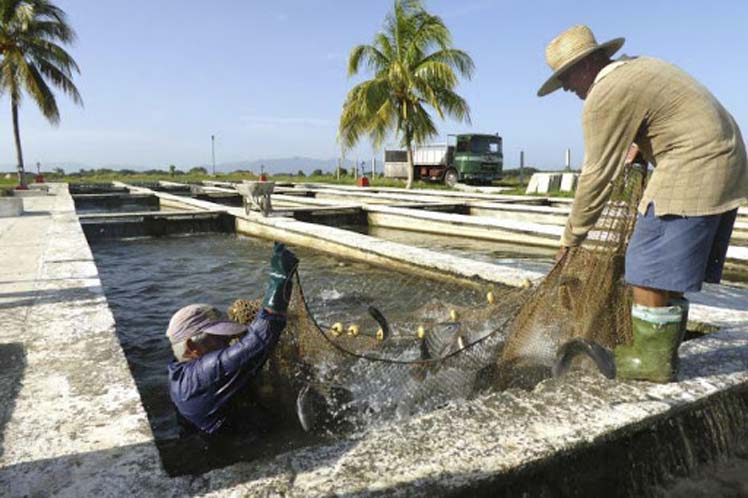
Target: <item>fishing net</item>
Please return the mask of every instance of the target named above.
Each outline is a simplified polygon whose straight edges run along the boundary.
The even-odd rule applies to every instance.
[[[389,302],[385,297],[404,282],[397,280],[419,278],[404,275],[381,282],[361,282],[360,286],[381,297],[381,308],[371,310],[371,300],[362,295],[354,305],[337,308],[332,301],[305,294],[303,282],[297,273],[286,329],[262,372],[260,382],[285,389],[287,401],[299,407],[315,405],[314,413],[326,413],[308,425],[329,425],[334,420],[348,424],[371,418],[403,417],[439,406],[449,401],[467,398],[484,389],[531,385],[548,376],[559,346],[570,338],[583,337],[610,347],[626,342],[630,336],[630,292],[623,283],[624,253],[636,219],[636,210],[643,188],[644,170],[628,166],[611,186],[612,192],[602,214],[586,242],[554,265],[545,278],[526,288],[477,285],[464,291],[453,292],[435,287],[430,300],[402,303],[408,297]],[[248,322],[250,304],[234,304],[232,314]]]

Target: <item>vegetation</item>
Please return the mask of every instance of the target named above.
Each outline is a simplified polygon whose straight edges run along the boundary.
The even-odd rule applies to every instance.
[[[176,178],[171,175],[170,171],[164,170],[135,171],[129,170],[114,170],[103,168],[99,169],[82,170],[78,172],[67,174],[55,172],[44,172],[45,179],[50,182],[93,183],[119,181],[128,183],[151,182],[162,180],[186,183],[197,183],[203,181],[227,181],[258,180],[258,175],[244,171],[219,174],[215,176],[199,172],[193,172],[205,168],[193,168],[187,172],[176,170]],[[265,173],[269,180],[281,182],[298,182],[327,183],[345,185],[356,185],[356,180],[352,175],[342,176],[338,180],[333,172],[319,174],[315,172],[307,176],[301,176],[289,174],[280,174],[272,175]],[[371,185],[381,187],[404,187],[406,181],[398,179],[378,177],[370,178]],[[414,182],[414,188],[427,188],[446,189],[445,185],[420,182]],[[13,185],[15,180],[0,176],[0,185]]]
[[[43,172],[46,180],[52,182],[91,183],[121,181],[126,183],[153,182],[161,180],[175,181],[183,183],[198,183],[204,181],[230,181],[257,180],[259,175],[245,170],[240,170],[229,173],[221,173],[215,176],[209,175],[205,167],[192,167],[187,172],[174,168],[170,165],[166,170],[153,169],[143,171],[127,170],[114,170],[109,168],[89,169],[82,169],[77,172],[66,173],[60,168],[56,168],[51,172]],[[320,168],[307,175],[302,170],[294,174],[266,174],[269,180],[281,182],[296,182],[325,183],[345,185],[356,185],[356,180],[346,169],[342,169],[339,179],[334,171],[325,173]],[[519,169],[505,170],[504,178],[498,182],[494,182],[493,186],[508,187],[512,189],[501,193],[512,195],[523,195],[532,173],[539,171],[534,168],[525,168],[525,177],[523,186],[519,184]],[[405,187],[406,180],[387,178],[378,175],[369,179],[372,187]],[[424,189],[450,189],[443,184],[417,181],[413,183],[413,188]],[[0,186],[10,186],[15,184],[15,180],[8,175],[0,175]],[[554,196],[573,197],[573,193],[563,192],[553,192]],[[26,173],[28,179],[33,180],[33,175]]]
[[[19,127],[18,110],[23,93],[27,93],[38,106],[44,116],[54,125],[59,123],[60,117],[56,99],[49,84],[70,96],[75,103],[82,105],[82,100],[72,80],[73,73],[80,73],[75,60],[60,46],[71,44],[75,39],[75,33],[67,23],[65,13],[47,0],[0,0],[0,91],[8,95],[10,100],[15,144],[17,155],[18,181],[21,186],[25,184],[24,166]]]
[[[376,35],[372,44],[355,46],[349,55],[348,66],[349,77],[355,75],[364,67],[374,72],[374,77],[353,87],[345,99],[339,124],[339,139],[345,148],[353,147],[363,135],[368,134],[376,147],[380,147],[389,133],[394,132],[406,149],[409,168],[406,188],[411,188],[413,181],[412,145],[424,142],[438,132],[426,108],[431,106],[441,120],[448,116],[463,121],[470,122],[468,103],[454,91],[458,83],[458,75],[470,79],[474,69],[473,61],[467,53],[452,47],[451,35],[441,18],[427,13],[419,0],[395,0],[394,9],[385,19],[384,30]]]

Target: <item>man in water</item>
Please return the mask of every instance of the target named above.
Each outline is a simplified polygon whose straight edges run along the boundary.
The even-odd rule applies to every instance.
[[[227,431],[244,431],[253,429],[252,414],[237,409],[242,396],[275,347],[286,324],[286,314],[292,290],[292,278],[299,260],[282,244],[276,242],[273,251],[269,283],[263,301],[263,307],[249,326],[228,320],[214,307],[204,304],[192,304],[177,311],[170,320],[167,332],[176,360],[169,365],[169,389],[171,398],[183,420],[198,430],[210,434]]]
[[[583,102],[584,161],[571,213],[567,222],[557,259],[562,259],[570,248],[580,245],[599,217],[610,194],[613,181],[621,173],[630,144],[635,142],[645,159],[655,167],[638,208],[639,215],[626,255],[625,279],[633,288],[633,344],[618,346],[614,352],[617,376],[621,378],[666,382],[675,380],[677,372],[677,351],[685,330],[689,307],[682,293],[700,291],[703,282],[719,283],[738,206],[748,201],[748,164],[744,142],[736,121],[706,88],[680,69],[663,61],[647,57],[611,59],[624,43],[623,37],[598,45],[589,27],[575,26],[556,37],[546,48],[546,60],[554,73],[538,91],[540,97],[561,88],[574,92]]]

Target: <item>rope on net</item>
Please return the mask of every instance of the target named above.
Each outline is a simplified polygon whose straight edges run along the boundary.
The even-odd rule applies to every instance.
[[[323,327],[320,326],[311,310],[310,310],[301,285],[299,273],[296,270],[295,277],[296,281],[305,311],[314,325],[315,330],[322,336],[327,343],[340,352],[346,355],[368,361],[386,363],[406,365],[431,365],[441,363],[466,351],[487,340],[502,331],[503,327],[498,327],[482,337],[450,353],[438,358],[415,360],[403,360],[369,355],[355,352],[348,349],[330,338],[324,331]]]

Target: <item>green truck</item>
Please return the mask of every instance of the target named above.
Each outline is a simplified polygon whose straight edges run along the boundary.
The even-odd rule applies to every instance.
[[[414,146],[413,154],[414,179],[442,182],[452,187],[459,182],[471,184],[489,184],[493,181],[501,179],[503,168],[502,138],[497,134],[459,134],[449,135],[447,144],[434,144]],[[403,149],[385,149],[384,177],[407,178],[408,169],[407,152]]]

